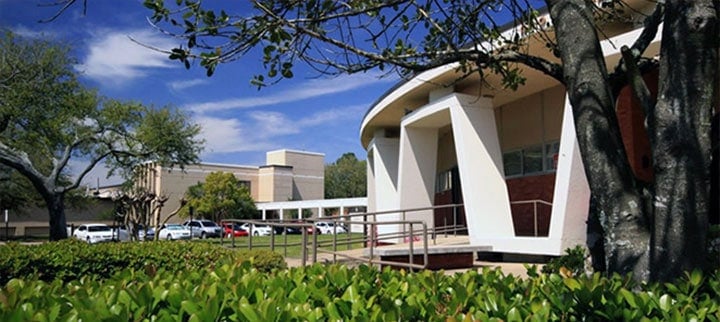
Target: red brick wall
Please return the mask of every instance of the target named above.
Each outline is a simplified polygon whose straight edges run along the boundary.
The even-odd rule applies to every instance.
[[[506,180],[510,201],[541,200],[552,202],[555,182],[555,173],[508,179]],[[511,204],[511,208],[514,228],[516,236],[535,236],[534,213],[534,204]],[[550,206],[538,203],[537,208],[538,236],[548,236],[550,219],[552,207]]]
[[[434,212],[434,219],[435,227],[441,227],[447,225],[452,227],[454,218],[453,217],[453,210],[452,206],[447,208],[435,209]],[[435,206],[452,204],[452,190],[440,192],[435,194],[434,201]],[[464,209],[463,207],[458,207],[456,211],[457,211],[457,226],[465,226],[466,224]],[[458,203],[462,203],[462,196],[459,197],[461,201]]]
[[[652,159],[648,135],[644,125],[644,113],[640,104],[633,94],[629,86],[625,86],[620,92],[616,104],[616,112],[624,145],[630,165],[636,178],[648,182],[653,181]],[[655,70],[643,75],[645,82],[653,97],[657,97],[658,71]]]

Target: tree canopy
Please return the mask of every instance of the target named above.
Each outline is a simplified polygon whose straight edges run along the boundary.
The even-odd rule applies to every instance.
[[[349,153],[344,154],[334,162],[326,165],[324,182],[325,188],[325,199],[344,198],[365,197],[367,188],[366,160],[358,160],[354,153]]]
[[[249,188],[245,185],[238,181],[236,177],[231,173],[225,172],[212,172],[205,179],[205,181],[189,187],[185,195],[188,207],[183,208],[180,213],[180,216],[187,217],[189,214],[189,207],[193,208],[194,216],[201,218],[206,218],[218,222],[223,219],[249,219],[254,218],[258,211],[252,198]]]
[[[195,137],[201,131],[184,113],[169,106],[158,108],[135,102],[125,102],[103,97],[80,83],[73,65],[77,62],[69,53],[68,47],[45,40],[19,38],[8,31],[0,35],[0,164],[12,169],[27,179],[46,204],[50,219],[50,236],[53,241],[67,237],[64,204],[67,193],[79,187],[86,174],[95,167],[104,162],[111,171],[129,175],[136,165],[152,160],[168,166],[181,166],[197,161],[203,142]],[[82,162],[87,165],[71,177],[69,166],[71,159]]]
[[[718,105],[718,51],[720,44],[717,0],[622,1],[550,0],[542,1],[520,0],[473,1],[363,0],[344,2],[325,0],[294,1],[252,0],[253,13],[229,13],[194,0],[178,1],[173,6],[162,1],[146,0],[145,4],[153,13],[151,21],[165,32],[185,39],[185,44],[167,53],[187,66],[195,58],[211,74],[219,64],[239,59],[256,48],[261,49],[266,73],[252,80],[259,87],[293,75],[294,63],[301,61],[325,74],[356,73],[376,68],[406,76],[440,66],[455,66],[459,79],[478,74],[481,82],[490,73],[502,76],[502,86],[514,89],[524,84],[523,68],[533,68],[553,78],[566,87],[573,114],[578,142],[592,195],[590,219],[600,222],[606,268],[611,272],[630,273],[638,280],[666,280],[680,276],[683,271],[706,267],[706,243],[709,206],[718,196],[710,196],[710,123]],[[620,89],[629,84],[644,111],[652,155],[653,181],[646,182],[635,177],[630,167],[615,113],[615,100]],[[600,42],[611,28],[637,29],[637,22],[643,22],[634,44],[621,48],[623,57],[615,66],[607,66]],[[653,98],[641,76],[648,67],[659,70],[658,96]],[[643,54],[661,30],[660,55],[655,58]],[[530,51],[530,39],[545,43],[545,49]]]

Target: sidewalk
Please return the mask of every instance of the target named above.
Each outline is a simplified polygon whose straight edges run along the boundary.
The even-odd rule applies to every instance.
[[[521,277],[527,277],[527,271],[525,267],[525,263],[507,262],[498,262],[482,261],[476,260],[471,268],[460,269],[444,270],[445,274],[453,274],[474,269],[481,271],[484,267],[497,268],[501,269],[506,275],[513,275]],[[433,243],[432,239],[428,241],[428,248],[437,245],[465,245],[469,244],[469,238],[466,236],[439,236]],[[365,248],[361,248],[338,252],[342,254],[357,258],[363,257],[366,261],[354,260],[338,255],[337,262],[343,264],[352,265],[367,264],[367,257],[364,257]],[[317,256],[317,263],[333,263],[333,254],[319,253]],[[302,266],[302,261],[298,258],[286,258],[287,267],[298,267]],[[407,243],[404,244],[380,246],[384,248],[408,248]],[[306,265],[312,265],[312,258],[308,258]],[[539,263],[538,267],[543,266]],[[417,241],[414,245],[418,245]],[[417,247],[419,249],[423,246]]]

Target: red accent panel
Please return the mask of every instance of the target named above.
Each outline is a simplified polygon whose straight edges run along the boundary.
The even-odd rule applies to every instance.
[[[636,178],[646,182],[651,182],[654,177],[652,166],[652,157],[648,135],[644,123],[644,113],[640,104],[633,94],[630,86],[625,86],[619,93],[616,104],[616,112],[623,141],[630,165]],[[654,70],[643,75],[646,84],[653,98],[657,97],[658,77],[658,70]]]
[[[555,173],[547,174],[514,178],[506,180],[510,201],[543,200],[548,202],[552,202],[555,182]],[[535,231],[534,204],[521,204],[511,205],[514,229],[516,236],[535,236]],[[548,236],[552,206],[537,203],[538,236]]]

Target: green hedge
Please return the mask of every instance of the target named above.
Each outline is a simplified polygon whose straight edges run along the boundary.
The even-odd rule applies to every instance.
[[[211,268],[219,264],[247,260],[251,260],[256,268],[266,272],[276,268],[285,268],[285,262],[281,255],[265,250],[233,250],[206,243],[186,242],[169,242],[165,241],[134,243],[105,243],[93,245],[70,239],[62,241],[32,245],[13,243],[0,246],[0,285],[5,285],[11,278],[22,278],[33,276],[48,282],[58,279],[64,281],[74,280],[86,276],[94,278],[108,278],[119,271],[128,268],[152,271],[160,269],[173,272]]]
[[[354,268],[318,265],[264,273],[252,268],[250,262],[236,263],[207,269],[172,272],[161,270],[154,272],[127,270],[108,279],[98,280],[83,278],[66,283],[58,280],[49,283],[39,280],[13,280],[0,290],[0,321],[94,320],[227,321],[351,320],[356,321],[464,321],[633,320],[677,321],[692,320],[719,320],[720,280],[717,274],[709,277],[694,273],[673,284],[635,285],[627,278],[616,276],[605,278],[598,276],[575,278],[564,278],[556,274],[546,275],[532,274],[531,278],[523,279],[503,275],[500,271],[486,269],[479,273],[474,271],[449,276],[439,272],[408,273],[386,269],[382,271],[365,266]]]

